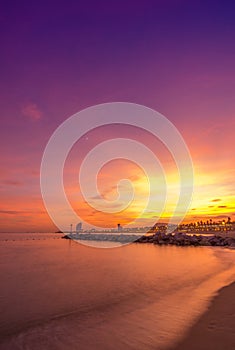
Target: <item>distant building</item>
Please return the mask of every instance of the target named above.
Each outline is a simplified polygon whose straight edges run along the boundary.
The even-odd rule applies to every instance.
[[[117,225],[117,228],[118,232],[122,232],[123,228],[119,222]]]
[[[81,222],[77,224],[76,227],[76,232],[81,232],[82,230],[82,223]]]

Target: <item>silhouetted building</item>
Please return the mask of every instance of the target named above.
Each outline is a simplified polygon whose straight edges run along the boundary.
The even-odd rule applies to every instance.
[[[81,222],[77,224],[76,227],[76,232],[81,232],[82,230],[82,223]]]
[[[118,232],[122,232],[123,228],[119,222],[117,225],[117,228]]]

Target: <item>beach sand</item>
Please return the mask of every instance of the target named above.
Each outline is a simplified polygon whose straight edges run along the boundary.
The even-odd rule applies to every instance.
[[[219,350],[235,350],[235,282],[229,286],[222,288],[217,295],[212,301],[207,311],[201,316],[197,322],[189,331],[185,338],[176,346],[170,349],[173,350],[204,350],[208,349]]]

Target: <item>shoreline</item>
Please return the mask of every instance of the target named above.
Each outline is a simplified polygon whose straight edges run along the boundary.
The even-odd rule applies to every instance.
[[[209,349],[218,350],[231,350],[235,349],[235,331],[234,327],[235,323],[235,282],[233,282],[227,286],[223,287],[219,290],[211,301],[207,309],[179,342],[173,346],[166,349],[168,350],[205,350]]]

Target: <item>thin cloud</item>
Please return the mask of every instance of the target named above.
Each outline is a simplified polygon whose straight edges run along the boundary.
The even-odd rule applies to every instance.
[[[2,184],[12,186],[21,186],[23,183],[19,181],[11,180],[4,180],[3,179]]]
[[[217,219],[227,219],[228,216],[226,215],[218,215],[214,217]]]
[[[13,215],[20,215],[31,214],[29,215],[34,214],[45,214],[45,211],[40,210],[34,211],[25,211],[9,210],[0,210],[0,214]]]
[[[0,214],[16,215],[20,214],[24,214],[25,212],[24,211],[20,211],[8,210],[0,210]]]
[[[34,103],[28,103],[23,107],[21,111],[23,116],[27,117],[29,120],[33,121],[37,121],[41,119],[43,114],[42,113],[38,106]]]
[[[223,199],[217,198],[210,201],[213,202],[218,202],[222,200]]]

